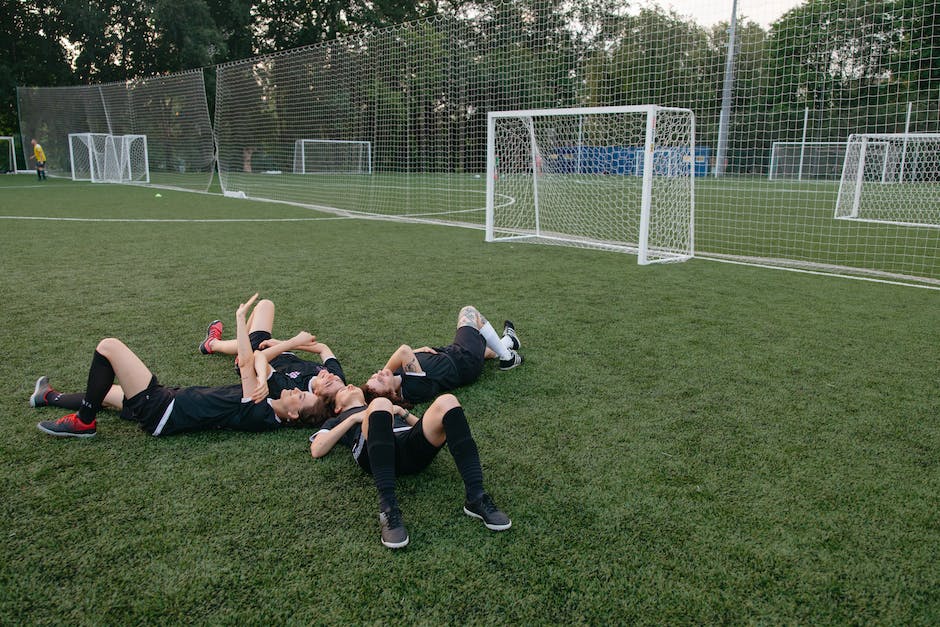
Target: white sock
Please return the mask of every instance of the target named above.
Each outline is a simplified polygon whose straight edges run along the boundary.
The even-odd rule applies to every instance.
[[[479,331],[485,340],[488,347],[496,353],[500,360],[506,360],[510,358],[512,354],[508,347],[504,345],[491,324],[487,321]]]

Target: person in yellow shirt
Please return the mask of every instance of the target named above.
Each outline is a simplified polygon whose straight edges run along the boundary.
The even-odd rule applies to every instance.
[[[46,156],[42,147],[34,137],[31,141],[33,149],[34,155],[29,158],[36,161],[36,169],[39,180],[41,181],[46,179],[45,167],[46,161]]]

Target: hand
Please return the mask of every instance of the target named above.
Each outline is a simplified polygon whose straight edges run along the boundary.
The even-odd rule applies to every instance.
[[[413,350],[413,352],[418,353],[423,353],[438,354],[436,350],[428,346],[423,346],[425,347],[418,348]]]
[[[251,394],[250,397],[255,404],[260,403],[267,398],[268,394],[268,386],[266,380],[260,380],[258,384]]]
[[[235,313],[236,319],[244,320],[246,316],[248,311],[254,303],[258,296],[258,293],[255,294],[249,298],[247,302],[240,304]]]
[[[270,338],[261,342],[258,348],[262,350],[280,344],[282,341],[274,338]]]

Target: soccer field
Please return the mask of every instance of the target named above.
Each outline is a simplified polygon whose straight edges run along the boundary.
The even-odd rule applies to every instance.
[[[632,255],[528,244],[485,244],[481,230],[347,218],[295,206],[147,188],[0,176],[0,287],[9,354],[0,364],[0,513],[5,521],[0,549],[0,624],[301,623],[555,624],[796,623],[935,624],[940,622],[940,462],[937,329],[938,291],[697,260],[640,268]],[[404,341],[418,347],[450,342],[460,306],[473,303],[499,328],[504,317],[516,322],[526,363],[506,373],[489,364],[479,382],[457,391],[479,446],[488,491],[513,520],[512,530],[493,534],[462,513],[463,484],[446,451],[422,475],[398,479],[398,494],[412,543],[401,552],[380,545],[374,484],[343,449],[313,461],[304,429],[255,434],[219,432],[156,438],[106,412],[99,417],[97,437],[84,441],[50,439],[34,425],[61,412],[27,406],[34,380],[43,373],[62,391],[83,389],[93,349],[102,337],[117,336],[138,353],[165,385],[221,385],[235,382],[230,359],[197,353],[207,322],[221,317],[231,335],[236,305],[255,291],[277,303],[276,337],[307,329],[333,348],[352,383],[360,383]],[[842,229],[876,228],[831,220],[836,188],[807,185],[747,181],[722,190],[699,184],[696,247],[741,255],[715,197],[739,199],[753,216],[734,227],[742,243],[771,252]],[[818,216],[820,231],[775,235],[760,224],[788,224],[772,194],[803,194],[794,210]],[[478,201],[460,200],[482,217],[483,194]],[[483,182],[468,175],[465,188],[483,191]]]

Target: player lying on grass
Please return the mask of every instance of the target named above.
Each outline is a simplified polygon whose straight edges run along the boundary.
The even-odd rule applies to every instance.
[[[329,404],[335,391],[345,385],[345,376],[341,366],[330,348],[305,331],[288,340],[282,341],[273,339],[271,333],[273,326],[275,307],[272,301],[264,299],[257,303],[247,321],[252,350],[260,351],[269,363],[267,384],[269,398],[280,398],[284,390],[302,389],[311,393],[305,400],[302,412],[306,426],[316,425],[331,414]],[[35,407],[51,406],[76,410],[80,407],[83,393],[64,394],[52,388],[47,377],[43,376],[37,380],[30,404]],[[206,338],[199,345],[202,354],[219,353],[237,356],[237,340],[221,340],[223,324],[218,319],[209,325]],[[120,411],[123,395],[118,385],[106,395],[102,408]],[[294,354],[292,350],[301,350],[317,354],[323,363],[302,359]]]
[[[256,294],[236,309],[237,339],[241,384],[219,387],[168,388],[161,385],[140,358],[118,339],[107,338],[100,341],[93,356],[86,389],[78,411],[56,420],[42,421],[37,425],[40,430],[53,436],[90,437],[96,435],[96,415],[107,401],[109,407],[120,410],[123,418],[137,421],[144,430],[156,436],[199,430],[226,429],[257,432],[300,423],[304,406],[309,403],[312,393],[300,390],[287,390],[277,399],[267,399],[268,362],[261,353],[252,351],[248,336],[246,313],[257,298]],[[115,377],[121,383],[114,386]]]
[[[510,528],[512,522],[494,503],[483,487],[483,475],[477,447],[462,407],[455,396],[448,393],[435,399],[420,419],[385,398],[377,398],[367,405],[361,388],[350,385],[337,392],[334,401],[335,417],[327,420],[319,431],[310,437],[310,451],[314,458],[325,456],[338,441],[350,447],[355,460],[364,471],[372,475],[378,492],[382,544],[390,548],[401,548],[408,544],[409,538],[394,490],[397,475],[417,474],[427,467],[446,443],[464,483],[465,493],[464,513],[481,520],[489,530],[502,531]]]
[[[384,368],[372,375],[362,388],[367,398],[385,397],[399,404],[403,403],[411,405],[428,401],[443,393],[476,381],[482,373],[485,359],[499,358],[499,370],[509,370],[523,363],[522,355],[516,352],[521,346],[512,321],[505,320],[503,336],[498,336],[494,328],[475,307],[465,306],[459,311],[456,334],[452,344],[437,348],[425,347],[414,349],[406,344],[399,347],[390,358]]]
[[[262,298],[254,308],[247,322],[251,349],[261,352],[270,365],[268,381],[269,397],[278,398],[283,390],[294,389],[306,390],[325,403],[330,402],[336,391],[345,385],[345,376],[340,363],[330,348],[305,331],[286,341],[273,339],[272,334],[275,312],[274,302]],[[208,326],[206,338],[199,345],[200,352],[207,355],[216,353],[230,355],[238,355],[238,345],[236,340],[222,340],[223,324],[220,320],[215,320]],[[294,354],[294,350],[309,352],[318,355],[322,364],[301,358]]]

